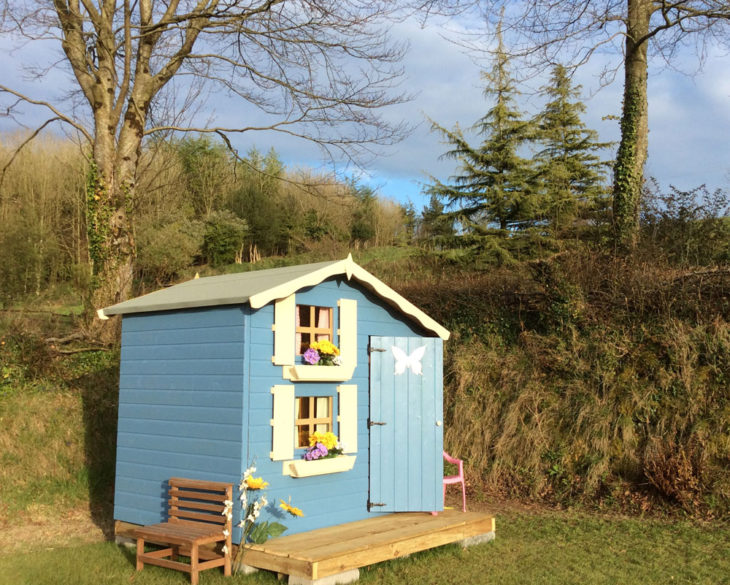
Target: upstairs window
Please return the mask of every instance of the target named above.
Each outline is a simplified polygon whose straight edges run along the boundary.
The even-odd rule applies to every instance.
[[[333,331],[333,311],[331,307],[321,307],[309,305],[296,305],[295,347],[297,355],[302,355],[309,347],[312,342],[325,340],[334,342]]]
[[[296,448],[304,448],[309,447],[309,435],[315,432],[331,432],[333,429],[333,416],[332,397],[326,396],[305,396],[307,397],[296,397],[296,412],[295,416],[296,436]]]

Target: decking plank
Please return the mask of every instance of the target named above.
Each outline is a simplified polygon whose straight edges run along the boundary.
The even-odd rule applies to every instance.
[[[395,522],[398,526],[409,525],[419,525],[429,521],[433,517],[427,514],[418,513],[414,514],[405,513],[403,514],[391,514],[357,521],[338,526],[323,528],[288,536],[281,537],[266,543],[267,550],[289,552],[293,550],[304,552],[309,549],[316,548],[322,545],[327,546],[334,542],[349,541],[367,534],[373,535],[389,533],[393,528]],[[397,520],[393,519],[397,515]]]
[[[488,514],[469,512],[446,511],[436,516],[426,513],[402,513],[376,517],[347,524],[274,539],[262,545],[248,545],[245,555],[245,564],[280,573],[316,579],[451,543],[495,530],[494,517]]]
[[[350,554],[362,550],[369,550],[374,547],[390,546],[440,533],[446,530],[451,534],[461,531],[463,533],[474,532],[464,527],[477,525],[481,519],[477,517],[452,519],[435,517],[429,518],[424,522],[410,523],[405,519],[401,521],[396,517],[389,530],[375,533],[364,534],[346,541],[342,540],[332,543],[319,545],[303,551],[307,558],[313,561],[320,561],[331,558],[340,554]],[[488,531],[483,529],[480,533]]]

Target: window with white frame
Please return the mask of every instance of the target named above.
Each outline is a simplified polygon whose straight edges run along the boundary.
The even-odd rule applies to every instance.
[[[335,432],[335,422],[337,429],[337,435],[346,453],[357,453],[358,446],[357,386],[351,384],[337,385],[337,417],[334,416],[334,396],[298,396],[294,385],[279,385],[272,387],[271,392],[273,396],[272,437],[271,460],[286,460],[294,458],[295,449],[308,447],[309,435],[313,432]]]
[[[295,342],[296,354],[301,355],[309,348],[311,344],[317,341],[329,341],[334,343],[333,311],[331,307],[324,307],[309,305],[296,305]]]
[[[273,364],[283,366],[282,377],[287,380],[298,381],[344,381],[351,378],[357,363],[357,301],[353,299],[338,299],[336,307],[296,304],[296,296],[293,294],[274,302],[274,323],[272,328],[274,335],[274,349],[272,360]],[[326,340],[336,344],[339,351],[339,364],[332,367],[323,367],[302,362],[302,356],[313,342]]]
[[[295,446],[298,448],[304,448],[309,447],[309,436],[315,432],[333,432],[333,408],[332,404],[333,400],[331,396],[305,396],[296,398],[295,409],[295,423],[296,429],[295,433],[296,441]]]

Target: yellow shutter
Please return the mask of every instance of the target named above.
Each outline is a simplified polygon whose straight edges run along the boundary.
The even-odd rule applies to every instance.
[[[295,331],[296,315],[295,317],[296,306],[295,295],[293,294],[285,298],[275,301],[274,310],[274,350],[273,363],[276,365],[294,365],[295,359]]]
[[[357,423],[357,385],[341,385],[337,388],[339,395],[339,414],[338,418],[339,428],[339,439],[345,448],[344,453],[357,453],[357,438],[358,434]]]
[[[280,460],[292,459],[294,455],[295,431],[295,387],[291,385],[278,385],[272,387],[271,391],[273,396],[273,417],[270,422],[273,428],[271,459],[275,461]]]
[[[357,301],[350,299],[341,299],[338,301],[339,311],[339,324],[338,335],[339,347],[341,354],[342,364],[351,367],[356,367],[357,363]]]

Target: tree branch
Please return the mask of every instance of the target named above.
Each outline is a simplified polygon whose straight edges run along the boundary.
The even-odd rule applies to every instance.
[[[23,101],[33,105],[39,105],[47,108],[56,115],[56,119],[67,123],[81,133],[91,143],[94,141],[86,129],[78,123],[74,121],[68,116],[62,113],[51,104],[45,101],[33,99],[4,85],[0,85],[0,93],[8,93],[17,97]]]

